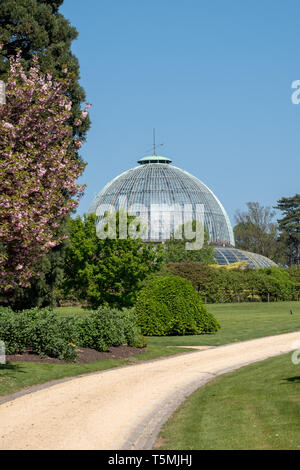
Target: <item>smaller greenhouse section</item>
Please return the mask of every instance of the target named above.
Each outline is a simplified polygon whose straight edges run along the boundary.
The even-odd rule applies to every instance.
[[[227,265],[238,262],[247,261],[248,263],[248,267],[256,269],[259,268],[264,268],[272,266],[277,266],[277,264],[268,258],[262,255],[234,248],[226,247],[215,247],[214,249],[216,257],[217,263],[220,265]]]

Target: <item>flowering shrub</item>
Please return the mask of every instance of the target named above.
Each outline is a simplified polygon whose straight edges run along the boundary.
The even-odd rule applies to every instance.
[[[0,289],[8,290],[18,285],[26,287],[31,276],[38,273],[34,271],[33,263],[44,253],[46,253],[61,242],[64,236],[59,234],[57,229],[65,216],[76,207],[84,188],[75,182],[83,171],[85,165],[74,157],[76,149],[81,147],[80,139],[72,137],[72,128],[68,125],[72,104],[66,94],[68,79],[53,81],[51,74],[42,74],[39,68],[38,59],[34,59],[34,66],[27,72],[22,68],[19,53],[16,58],[12,58],[6,86],[6,105],[0,105]],[[78,120],[78,126],[87,117],[88,104],[82,113],[82,120]]]

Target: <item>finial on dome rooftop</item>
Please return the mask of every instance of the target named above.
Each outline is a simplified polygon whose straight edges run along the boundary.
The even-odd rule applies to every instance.
[[[160,156],[156,154],[156,151],[157,147],[163,146],[165,144],[156,144],[156,140],[155,127],[153,130],[153,155],[144,157],[138,160],[138,163],[142,164],[153,163],[163,163],[168,164],[172,162],[172,160],[166,157]]]

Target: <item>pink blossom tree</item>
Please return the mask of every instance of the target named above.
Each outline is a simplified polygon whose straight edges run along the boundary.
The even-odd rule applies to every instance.
[[[34,265],[39,258],[61,242],[65,236],[59,235],[58,228],[63,218],[76,207],[83,192],[83,186],[78,185],[76,181],[86,166],[74,156],[76,149],[80,148],[81,140],[72,138],[72,128],[68,125],[72,104],[67,96],[68,78],[54,81],[51,74],[42,74],[36,57],[33,67],[27,72],[23,70],[19,55],[11,59],[10,70],[6,84],[6,105],[0,105],[0,290],[6,291],[17,286],[27,287],[29,278],[37,274]],[[82,120],[78,120],[78,127],[86,117],[89,105],[82,111]]]

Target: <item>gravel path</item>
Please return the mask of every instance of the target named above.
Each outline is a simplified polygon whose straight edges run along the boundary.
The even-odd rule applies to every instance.
[[[294,350],[294,341],[300,340],[300,332],[292,333],[199,350],[172,357],[86,375],[56,384],[0,404],[0,449],[151,449],[161,426],[172,413],[189,394],[216,376],[247,364]]]

